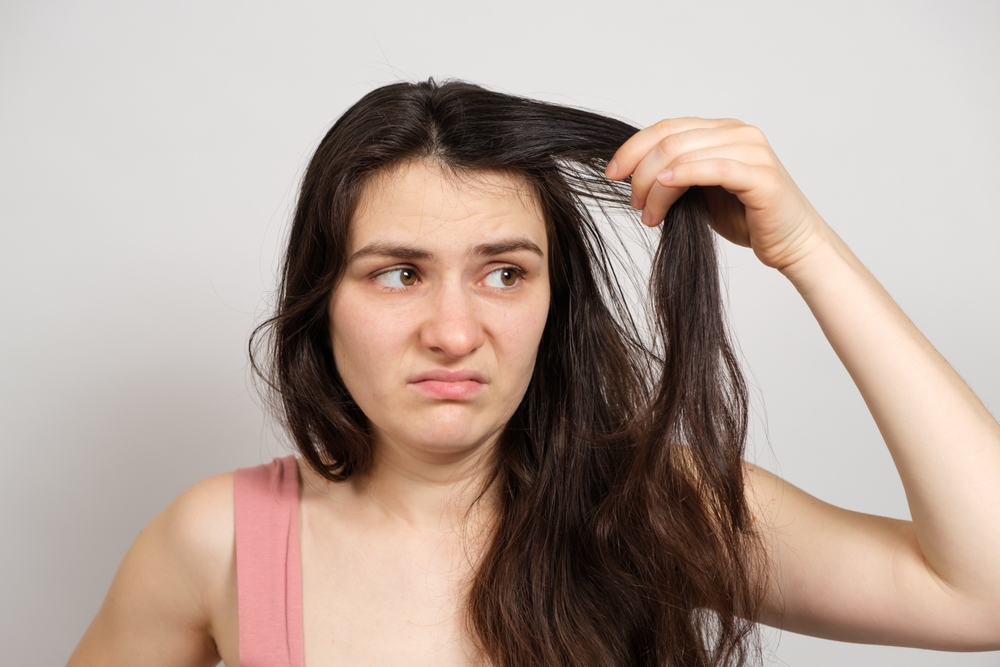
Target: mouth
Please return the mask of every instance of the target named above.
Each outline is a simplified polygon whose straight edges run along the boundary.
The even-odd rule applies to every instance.
[[[468,400],[477,396],[485,390],[488,383],[480,373],[467,369],[462,369],[451,371],[444,369],[436,369],[416,375],[406,385],[429,397],[442,400]]]

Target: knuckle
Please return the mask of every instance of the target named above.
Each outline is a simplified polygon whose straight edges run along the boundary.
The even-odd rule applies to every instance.
[[[671,134],[661,139],[658,143],[658,149],[664,157],[669,157],[679,155],[681,141],[678,135],[674,134]]]
[[[743,138],[752,143],[761,144],[766,144],[767,142],[766,138],[762,130],[752,125],[744,125],[738,129]]]
[[[663,132],[670,132],[675,127],[674,119],[662,119],[656,123],[652,126],[657,130]]]
[[[763,165],[769,165],[773,163],[773,154],[767,146],[756,145],[750,147],[748,154],[749,160],[756,164]]]

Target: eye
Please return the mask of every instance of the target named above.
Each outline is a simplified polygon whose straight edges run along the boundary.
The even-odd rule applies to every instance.
[[[523,272],[515,267],[508,266],[497,269],[489,273],[486,277],[484,281],[487,286],[497,288],[509,288],[515,286],[522,276]]]
[[[387,287],[398,288],[408,287],[414,285],[417,280],[417,275],[415,270],[411,268],[397,268],[378,274],[375,278],[378,282]]]

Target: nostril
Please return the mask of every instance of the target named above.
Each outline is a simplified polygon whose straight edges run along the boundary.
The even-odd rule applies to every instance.
[[[432,350],[437,350],[453,358],[459,358],[467,355],[479,348],[483,343],[485,336],[483,329],[477,321],[469,317],[455,318],[436,317],[431,316],[423,327],[421,339],[425,347]]]

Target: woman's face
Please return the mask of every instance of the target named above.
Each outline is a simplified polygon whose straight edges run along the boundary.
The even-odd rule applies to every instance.
[[[433,162],[413,161],[376,178],[368,186],[352,222],[346,272],[331,298],[329,311],[332,345],[337,368],[349,392],[371,422],[377,445],[403,449],[427,462],[456,460],[495,437],[520,403],[530,380],[549,305],[548,251],[545,224],[539,205],[524,184],[501,174],[447,175]]]

